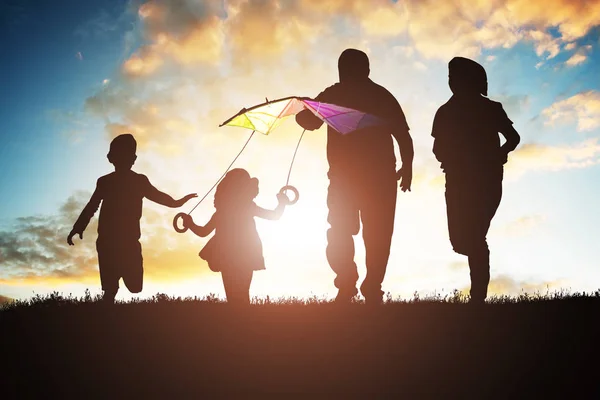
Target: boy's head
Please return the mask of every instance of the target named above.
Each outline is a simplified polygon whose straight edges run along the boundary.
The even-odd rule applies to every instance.
[[[137,144],[135,138],[130,134],[121,134],[112,140],[109,151],[107,155],[108,160],[117,168],[126,168],[130,169],[133,165],[137,157],[136,152]]]
[[[359,50],[350,48],[343,51],[338,60],[338,69],[340,82],[357,81],[362,81],[368,78],[370,71],[369,60],[367,54]]]
[[[454,94],[461,95],[465,94],[470,95],[482,95],[487,96],[487,76],[484,67],[473,60],[461,57],[454,57],[449,63],[449,85],[451,90]]]

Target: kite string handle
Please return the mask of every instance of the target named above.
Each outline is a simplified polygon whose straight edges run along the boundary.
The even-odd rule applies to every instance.
[[[299,193],[297,189],[293,186],[289,185],[290,178],[293,167],[298,150],[300,144],[305,133],[306,129],[304,129],[299,139],[294,152],[290,165],[287,177],[285,186],[281,188],[279,193],[286,194],[287,190],[291,190],[295,195],[292,201],[288,199],[288,205],[293,205],[298,201],[299,197]]]
[[[205,199],[220,182],[225,176],[229,171],[235,162],[243,152],[254,135],[255,131],[252,132],[247,140],[239,152],[235,157],[221,176],[214,184],[198,202],[186,215],[190,215]]]

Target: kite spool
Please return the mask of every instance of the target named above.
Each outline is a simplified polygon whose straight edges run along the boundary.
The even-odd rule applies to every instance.
[[[299,192],[294,186],[290,185],[285,185],[280,189],[279,194],[282,194],[286,196],[287,200],[286,205],[293,205],[298,201],[299,197]],[[293,192],[294,194],[294,198],[290,200],[286,193],[288,190]]]
[[[183,212],[179,212],[174,218],[173,221],[173,227],[177,233],[183,233],[187,231],[188,229],[186,226],[179,228],[178,221],[179,219],[183,219],[187,214]]]

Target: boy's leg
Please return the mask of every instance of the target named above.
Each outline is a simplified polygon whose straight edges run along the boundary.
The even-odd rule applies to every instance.
[[[478,303],[483,303],[487,295],[488,286],[490,278],[489,250],[485,239],[472,254],[468,258],[471,281],[471,287],[470,292],[471,302]]]
[[[98,241],[96,245],[98,254],[99,271],[100,275],[101,285],[103,292],[103,301],[109,303],[113,303],[119,288],[119,282],[120,276],[118,273],[116,266],[115,257],[116,251],[109,245]]]
[[[126,249],[123,249],[120,262],[122,266],[122,277],[125,285],[131,293],[141,293],[143,286],[143,261],[141,245],[138,240],[134,243],[128,245]]]

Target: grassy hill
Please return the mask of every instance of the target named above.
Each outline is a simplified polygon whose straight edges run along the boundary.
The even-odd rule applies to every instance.
[[[359,303],[342,306],[313,299],[307,301],[285,300],[275,303],[263,301],[246,308],[233,308],[214,299],[173,299],[160,294],[150,300],[106,306],[89,297],[82,299],[64,298],[57,294],[5,305],[0,312],[0,353],[2,357],[2,398],[48,397],[141,398],[289,398],[292,394],[304,398],[457,398],[520,398],[533,396],[600,398],[600,295],[599,291],[593,294],[530,296],[496,298],[484,306],[467,305],[461,296],[394,302],[375,307]]]

